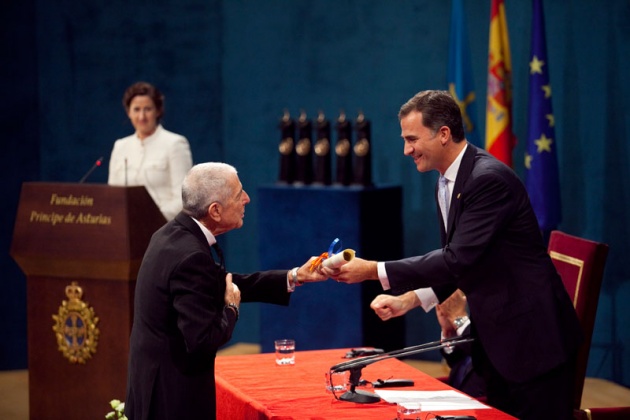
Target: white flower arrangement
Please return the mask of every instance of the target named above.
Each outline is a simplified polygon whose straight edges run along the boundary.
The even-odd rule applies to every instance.
[[[108,420],[128,420],[124,413],[125,403],[119,400],[115,399],[110,401],[110,407],[114,410],[106,414],[105,418]]]

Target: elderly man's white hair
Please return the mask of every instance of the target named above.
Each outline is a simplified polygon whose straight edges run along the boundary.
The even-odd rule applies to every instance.
[[[183,211],[196,219],[200,219],[206,216],[208,211],[208,207],[214,202],[218,202],[224,204],[228,201],[231,192],[227,187],[227,181],[230,176],[237,173],[236,168],[231,165],[220,162],[208,162],[195,165],[190,170],[183,181],[182,188],[182,195]]]

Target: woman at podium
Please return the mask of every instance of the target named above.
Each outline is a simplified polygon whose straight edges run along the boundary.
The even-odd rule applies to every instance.
[[[145,82],[137,82],[127,88],[123,96],[123,106],[135,130],[134,134],[115,141],[110,158],[108,184],[116,186],[144,186],[167,220],[171,220],[182,209],[181,192],[182,181],[192,166],[192,155],[188,141],[184,136],[171,132],[163,128],[160,121],[164,114],[164,95],[154,86]]]

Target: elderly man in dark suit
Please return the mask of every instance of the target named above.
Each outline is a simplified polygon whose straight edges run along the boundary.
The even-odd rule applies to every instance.
[[[251,201],[240,183],[235,167],[222,163],[211,162],[196,165],[188,173],[182,185],[183,211],[154,234],[143,259],[136,283],[133,326],[131,333],[125,413],[130,420],[159,419],[214,419],[216,415],[214,366],[217,349],[229,341],[238,319],[240,302],[254,301],[287,305],[296,286],[306,282],[325,280],[325,276],[309,270],[311,259],[303,265],[289,270],[277,270],[258,272],[247,275],[226,273],[221,253],[216,244],[216,236],[242,226],[246,205]]]
[[[380,262],[356,259],[335,271],[323,268],[323,272],[339,281],[354,283],[366,280],[378,280],[396,296],[419,288],[432,288],[421,299],[425,309],[446,299],[458,288],[465,293],[469,307],[474,342],[472,359],[476,370],[482,373],[486,381],[488,403],[520,419],[571,419],[576,351],[582,339],[579,323],[570,299],[549,257],[524,185],[511,169],[484,151],[466,142],[460,109],[447,91],[422,91],[400,107],[399,116],[405,155],[412,157],[419,172],[437,170],[444,179],[445,190],[436,188],[436,201],[450,204],[438,204],[442,248],[424,254],[396,261]],[[379,295],[370,305],[383,320],[400,315],[397,307],[389,307],[393,296]]]

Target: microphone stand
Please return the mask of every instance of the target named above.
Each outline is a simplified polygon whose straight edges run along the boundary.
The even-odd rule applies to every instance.
[[[392,351],[386,353],[362,357],[352,361],[340,363],[331,367],[329,372],[340,372],[350,370],[350,376],[349,380],[350,386],[350,390],[341,395],[338,399],[351,402],[360,403],[374,403],[380,401],[380,397],[376,394],[356,389],[360,382],[361,374],[362,369],[370,364],[390,358],[406,356],[455,345],[475,341],[468,336],[463,336],[431,342],[415,346]]]
[[[99,157],[94,164],[90,169],[79,181],[79,183],[83,183],[92,173],[95,169],[101,165],[103,160],[103,157]]]

